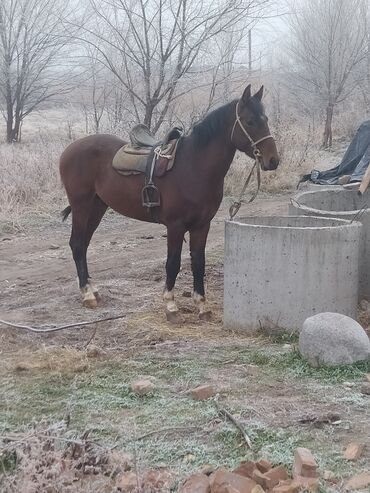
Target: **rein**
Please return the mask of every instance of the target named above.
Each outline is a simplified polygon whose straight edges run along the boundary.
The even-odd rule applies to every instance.
[[[232,141],[236,126],[238,125],[248,139],[250,143],[253,150],[255,161],[249,174],[239,195],[238,200],[233,202],[229,209],[230,220],[231,222],[238,212],[243,202],[243,197],[246,190],[248,186],[252,176],[255,170],[257,175],[257,188],[248,201],[250,203],[255,200],[258,194],[260,189],[261,179],[261,169],[260,165],[262,160],[262,156],[261,152],[258,148],[257,145],[266,140],[273,137],[269,134],[255,141],[251,137],[244,126],[240,118],[238,110],[240,101],[238,101],[236,105],[236,118],[232,130],[230,139],[232,143]]]

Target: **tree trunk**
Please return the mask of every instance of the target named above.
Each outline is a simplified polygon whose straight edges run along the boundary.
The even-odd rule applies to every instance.
[[[21,127],[21,120],[19,116],[17,115],[16,115],[13,128],[13,136],[12,134],[13,139],[13,143],[19,143],[21,139],[20,129]]]
[[[100,130],[100,119],[98,113],[98,112],[95,105],[94,106],[94,125],[95,129],[94,129],[96,134],[98,134]]]
[[[151,131],[153,115],[154,109],[156,105],[151,101],[150,101],[146,103],[145,109],[144,122],[143,122]]]
[[[11,101],[8,100],[7,103],[6,124],[7,139],[7,143],[12,143],[13,141],[13,121],[14,123],[13,107]]]
[[[20,141],[20,129],[22,121],[20,109],[17,103],[16,107],[13,100],[12,91],[8,75],[9,71],[9,67],[5,75],[8,77],[6,83],[6,137],[7,143],[14,143]]]
[[[252,74],[252,31],[250,28],[248,31],[248,74],[250,78]]]
[[[326,109],[326,118],[323,137],[323,147],[331,147],[332,145],[332,124],[334,108],[334,104],[330,103],[329,103]]]
[[[7,119],[6,123],[7,131],[7,143],[15,143],[20,142],[20,137],[21,119],[18,115],[14,115],[12,104],[7,105]]]
[[[6,139],[7,143],[13,143],[13,133],[12,122],[9,118],[7,121],[7,137]]]

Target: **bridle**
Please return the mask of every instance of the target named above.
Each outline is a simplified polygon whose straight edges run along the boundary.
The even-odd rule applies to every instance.
[[[257,188],[248,201],[250,204],[257,196],[260,188],[261,178],[261,171],[260,164],[262,160],[262,154],[260,150],[257,146],[262,142],[268,139],[273,139],[272,135],[267,135],[255,141],[252,138],[244,126],[240,118],[239,113],[239,107],[240,99],[236,105],[236,118],[232,130],[230,138],[232,143],[232,141],[237,124],[248,139],[252,147],[255,160],[254,164],[247,178],[237,201],[234,201],[229,210],[230,220],[232,220],[238,212],[243,202],[242,198],[250,181],[255,169],[256,169],[257,179]]]
[[[255,142],[247,131],[242,122],[239,115],[239,105],[240,101],[238,101],[236,105],[236,117],[232,130],[230,140],[231,138],[231,143],[233,138],[235,130],[237,124],[239,124],[239,126],[242,131],[248,139],[250,143],[253,150],[253,153],[256,158],[259,158],[263,156],[257,146],[259,144],[264,141],[268,139],[273,139],[272,135],[270,134],[267,135],[261,138],[256,141]]]

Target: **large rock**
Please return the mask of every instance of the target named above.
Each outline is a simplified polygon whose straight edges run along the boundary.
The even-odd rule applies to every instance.
[[[322,365],[333,366],[347,364],[351,364],[355,362],[370,359],[370,342],[368,336],[360,325],[354,320],[347,316],[335,313],[328,312],[315,315],[306,319],[299,336],[299,350],[302,356],[313,366],[318,366]]]

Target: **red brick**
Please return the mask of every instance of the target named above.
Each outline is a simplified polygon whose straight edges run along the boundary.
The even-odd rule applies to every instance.
[[[300,489],[300,487],[298,483],[294,480],[287,480],[281,482],[276,486],[273,488],[272,493],[297,493]]]
[[[179,487],[178,493],[210,493],[211,490],[209,478],[203,474],[194,474],[187,479],[184,484]]]
[[[133,392],[141,396],[145,395],[151,392],[155,389],[155,385],[149,380],[136,380],[131,386],[131,388]]]
[[[357,475],[352,477],[344,486],[345,490],[355,490],[364,489],[370,486],[370,472],[365,471]]]
[[[256,466],[262,473],[266,473],[268,471],[272,468],[272,464],[268,461],[264,459],[260,459],[256,464]]]
[[[117,478],[116,483],[116,488],[120,491],[125,492],[123,493],[133,492],[137,489],[138,485],[138,480],[136,474],[132,472],[128,472],[126,473],[121,475]]]
[[[251,493],[265,493],[265,491],[261,486],[257,484],[252,490]]]
[[[361,456],[363,452],[365,447],[364,444],[359,443],[355,442],[351,442],[347,447],[344,453],[344,458],[351,461],[357,460]]]
[[[239,493],[239,490],[236,489],[228,484],[222,484],[221,486],[217,487],[217,490],[215,490],[215,493]]]
[[[279,484],[280,481],[283,481],[288,479],[289,477],[288,473],[285,467],[281,465],[276,467],[275,467],[266,472],[264,476],[268,479],[266,483],[267,489],[271,489],[275,486]]]
[[[204,386],[199,386],[195,388],[190,390],[189,392],[191,396],[194,400],[204,400],[208,399],[213,396],[217,393],[213,386],[209,385],[202,385]]]
[[[265,489],[267,489],[267,485],[268,479],[265,474],[262,473],[259,469],[255,468],[254,472],[253,470],[252,478],[257,484],[261,486]]]
[[[251,461],[244,461],[240,463],[240,464],[233,472],[242,476],[252,478],[253,473],[256,468],[256,466],[255,462]]]
[[[294,480],[297,484],[298,485],[300,490],[303,489],[306,491],[314,492],[318,491],[320,485],[319,478],[297,476]]]
[[[142,476],[141,482],[141,486],[144,491],[153,491],[151,490],[159,491],[163,491],[170,488],[172,481],[172,476],[168,469],[164,468],[159,469],[154,469],[146,471]]]
[[[200,468],[198,472],[201,474],[206,474],[204,475],[209,476],[214,472],[215,468],[207,463]]]
[[[319,477],[318,466],[310,450],[303,448],[297,448],[294,455],[293,476],[295,478],[299,476],[310,478],[315,478]]]
[[[256,485],[256,482],[246,477],[241,476],[241,475],[226,471],[225,469],[218,469],[211,477],[211,493],[222,493],[222,488],[226,486],[230,486],[236,490],[236,493],[251,493],[253,489]]]
[[[211,474],[209,477],[210,485],[211,485],[211,489],[212,491],[214,480],[215,482],[215,478],[219,476],[221,472],[226,473],[228,472],[226,468],[222,467],[220,467],[212,473]]]

